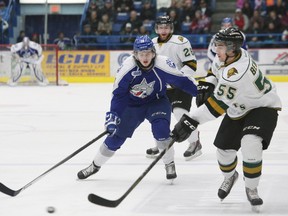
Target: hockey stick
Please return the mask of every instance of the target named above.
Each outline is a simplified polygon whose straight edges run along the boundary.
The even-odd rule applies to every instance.
[[[88,195],[88,200],[92,203],[107,207],[117,207],[140,182],[146,175],[154,166],[163,156],[167,151],[171,148],[175,141],[175,137],[174,139],[173,137],[167,148],[160,153],[155,159],[146,169],[137,179],[130,187],[119,199],[115,200],[109,200],[92,193]]]
[[[59,166],[67,161],[92,144],[101,138],[109,132],[105,131],[95,138],[93,139],[83,146],[68,156],[42,174],[27,184],[18,190],[13,190],[4,185],[5,184],[0,183],[0,190],[1,192],[13,197],[18,195],[21,192],[26,189],[34,183]]]

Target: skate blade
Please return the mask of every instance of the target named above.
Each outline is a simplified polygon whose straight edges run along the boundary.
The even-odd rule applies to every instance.
[[[201,150],[197,151],[194,155],[192,155],[189,157],[185,157],[185,160],[188,161],[189,161],[196,158],[196,157],[200,157],[198,156],[202,155],[202,151]]]
[[[252,211],[256,213],[260,213],[261,209],[261,205],[256,205],[251,207]]]

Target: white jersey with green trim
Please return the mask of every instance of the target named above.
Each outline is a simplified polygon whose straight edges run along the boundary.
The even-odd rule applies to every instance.
[[[228,107],[226,113],[232,118],[238,118],[243,116],[250,110],[260,107],[268,107],[278,109],[282,107],[280,98],[277,94],[275,84],[264,76],[259,67],[246,50],[241,48],[241,55],[233,62],[227,65],[222,62],[220,62],[218,56],[216,55],[213,61],[212,67],[212,71],[218,80],[217,86],[214,91],[214,97],[218,100],[224,102]]]
[[[193,52],[192,47],[188,39],[180,35],[172,35],[170,39],[167,41],[162,43],[158,43],[158,37],[153,38],[152,40],[154,44],[156,51],[157,54],[159,54],[167,56],[174,62],[179,70],[184,66],[182,62],[194,61],[192,60],[196,61],[195,53]],[[195,72],[191,68],[191,74]]]

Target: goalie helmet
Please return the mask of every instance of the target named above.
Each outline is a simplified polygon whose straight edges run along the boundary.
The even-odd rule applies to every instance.
[[[158,33],[158,26],[161,25],[169,25],[171,29],[171,34],[173,33],[174,29],[174,25],[172,21],[169,16],[161,16],[157,17],[157,18],[155,22],[155,31],[157,35]]]
[[[227,51],[234,51],[235,53],[239,53],[240,51],[241,46],[243,45],[244,39],[243,35],[242,34],[237,28],[233,27],[230,27],[219,31],[216,35],[215,38],[215,42],[221,42],[225,44],[227,48]]]
[[[23,47],[26,51],[29,47],[29,43],[30,41],[28,37],[24,37],[22,43],[23,43]]]

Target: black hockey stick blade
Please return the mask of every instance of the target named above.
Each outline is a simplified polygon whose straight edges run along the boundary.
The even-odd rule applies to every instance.
[[[15,190],[17,191],[11,189],[4,185],[5,184],[0,183],[0,191],[3,193],[13,197],[17,195],[21,192],[22,188],[18,190]]]
[[[30,182],[18,190],[13,190],[7,187],[7,186],[0,182],[0,192],[13,197],[17,196],[18,194],[24,190],[29,187],[37,181],[53,170],[67,161],[82,151],[95,142],[101,138],[109,132],[105,131],[103,132],[95,138],[90,141],[86,144],[71,154],[58,163]]]
[[[137,179],[130,187],[119,199],[113,200],[109,200],[92,193],[88,195],[88,200],[92,203],[103,206],[108,207],[117,207],[130,193],[139,183],[148,173],[163,156],[167,151],[171,148],[175,141],[175,138],[172,137],[172,139],[167,148],[160,153],[154,160],[146,169]]]
[[[109,200],[94,194],[89,194],[88,196],[88,200],[92,203],[107,207],[116,207],[121,203],[124,198],[122,200],[121,198],[116,200]]]

